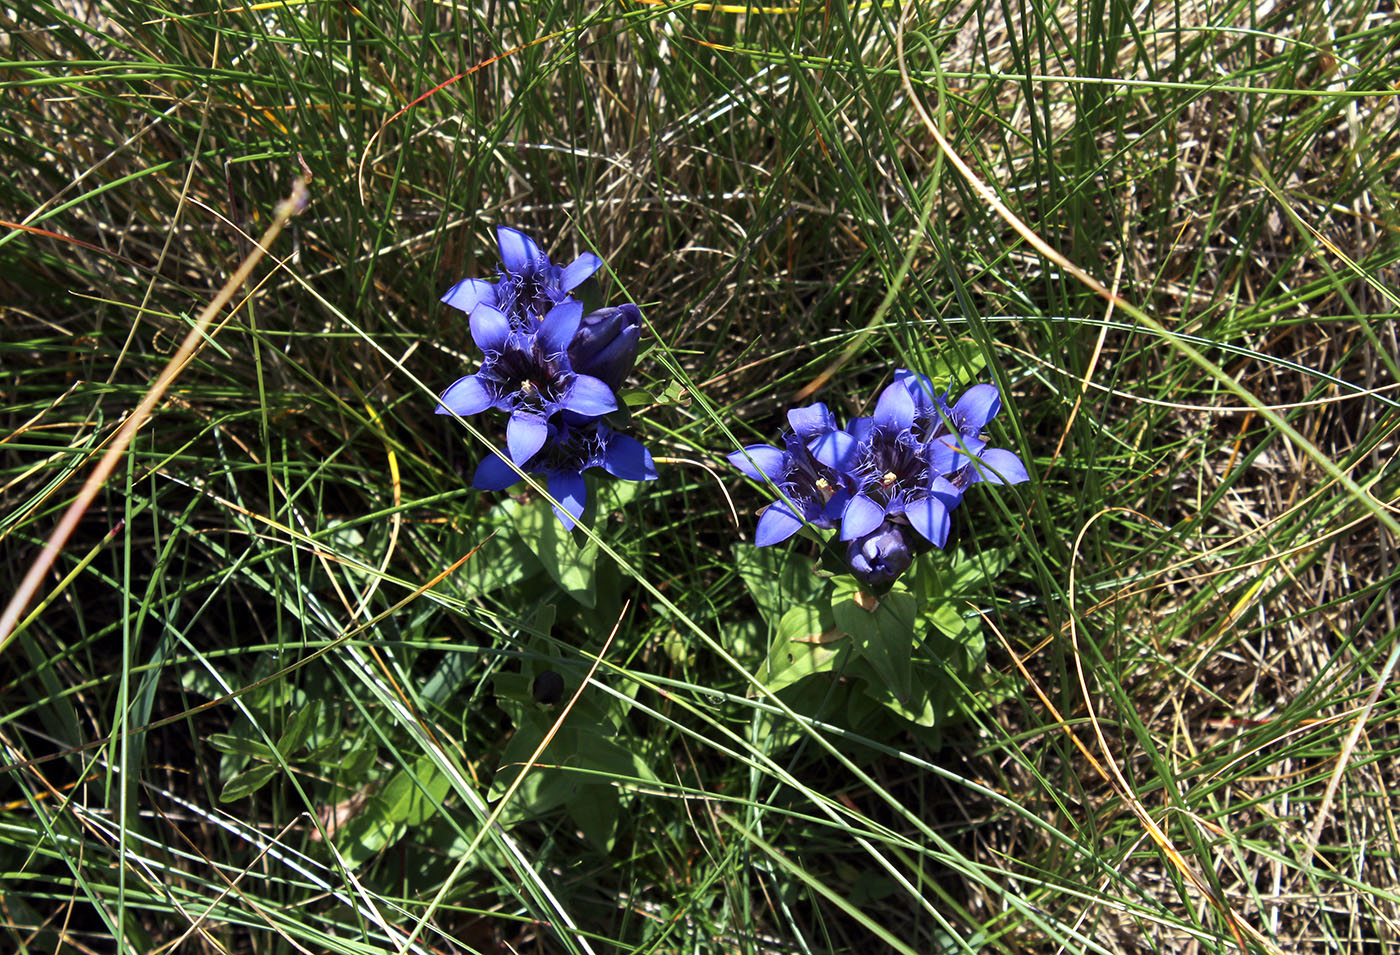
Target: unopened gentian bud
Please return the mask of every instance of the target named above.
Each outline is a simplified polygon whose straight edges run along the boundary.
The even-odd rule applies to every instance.
[[[883,588],[888,586],[911,565],[914,557],[914,540],[912,529],[907,525],[887,520],[870,534],[850,542],[847,551],[847,560],[855,577],[865,585],[875,588]]]
[[[630,303],[619,306],[602,308],[585,316],[568,349],[570,363],[576,372],[600,379],[616,392],[635,363],[641,331],[641,311]]]

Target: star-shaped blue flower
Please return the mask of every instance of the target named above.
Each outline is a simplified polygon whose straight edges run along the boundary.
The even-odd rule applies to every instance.
[[[991,384],[975,385],[963,394],[954,405],[949,406],[946,395],[937,395],[928,376],[900,368],[894,376],[896,382],[905,388],[914,404],[913,427],[920,440],[927,440],[939,434],[954,432],[966,437],[978,437],[1000,411],[1001,401],[997,387]]]
[[[849,541],[867,537],[888,520],[905,521],[937,548],[944,546],[951,526],[950,511],[958,505],[962,492],[933,468],[925,447],[913,431],[917,407],[912,395],[902,382],[897,381],[883,390],[871,417],[852,419],[841,438],[824,437],[817,442],[816,459],[846,476],[855,485],[841,515],[841,539]]]
[[[842,429],[824,403],[791,410],[782,448],[753,444],[728,456],[729,461],[753,479],[773,482],[785,497],[766,508],[759,522],[755,541],[760,547],[786,540],[806,523],[825,530],[839,526],[839,539],[846,542],[846,561],[857,580],[876,589],[886,588],[912,564],[915,555],[931,546],[943,548],[951,529],[951,512],[960,505],[965,489],[975,482],[1015,484],[1030,479],[1026,468],[1012,451],[988,447],[982,433],[1001,408],[1000,394],[994,385],[976,385],[950,405],[948,394],[937,395],[929,377],[900,368],[879,397],[871,416],[853,419]]]
[[[489,305],[506,315],[518,325],[524,325],[528,316],[538,318],[568,298],[568,294],[601,268],[603,261],[593,253],[584,253],[566,267],[553,265],[546,254],[530,237],[519,231],[505,226],[497,226],[497,238],[503,266],[497,283],[468,277],[459,282],[442,297],[441,301],[470,315],[478,305]]]
[[[528,463],[549,438],[549,419],[560,411],[569,411],[583,419],[595,419],[618,409],[613,389],[596,377],[575,373],[566,354],[583,318],[583,304],[571,300],[552,307],[536,327],[513,327],[508,317],[492,305],[481,303],[474,308],[469,319],[472,338],[485,355],[478,373],[461,378],[444,390],[435,413],[466,416],[492,408],[508,412],[507,447],[511,458],[518,466]]]
[[[612,476],[629,481],[656,480],[657,474],[652,456],[638,440],[613,431],[599,420],[580,425],[549,424],[546,445],[524,470],[545,476],[548,493],[559,503],[554,507],[555,515],[571,531],[587,505],[587,489],[583,471],[599,466]],[[481,461],[473,477],[473,486],[480,490],[497,491],[510,487],[522,478],[496,451]]]
[[[757,546],[768,546],[788,539],[807,522],[823,530],[835,527],[850,495],[845,477],[813,456],[808,444],[836,431],[835,422],[823,403],[789,411],[788,418],[794,432],[783,434],[784,448],[760,444],[750,445],[728,455],[728,460],[755,481],[771,481],[785,495],[764,509],[756,529],[755,542]]]

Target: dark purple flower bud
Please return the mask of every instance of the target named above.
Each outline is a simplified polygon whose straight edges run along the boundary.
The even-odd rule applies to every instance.
[[[909,526],[885,520],[875,531],[864,537],[851,541],[847,549],[847,559],[854,576],[865,585],[875,588],[887,587],[912,564],[917,541]]]
[[[632,303],[619,306],[602,308],[585,316],[568,349],[570,363],[576,372],[600,379],[616,392],[635,363],[641,332],[642,317],[640,310]]]

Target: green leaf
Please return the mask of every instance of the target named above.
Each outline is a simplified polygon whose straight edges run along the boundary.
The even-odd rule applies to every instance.
[[[460,595],[469,600],[514,584],[539,572],[540,564],[516,531],[516,524],[521,507],[514,500],[504,499],[491,508],[484,523],[494,528],[494,534],[488,538],[462,536],[457,543],[461,553],[467,553],[475,546],[477,550],[451,578]]]
[[[658,403],[658,399],[642,388],[628,388],[619,392],[617,396],[623,404],[630,407]]]
[[[180,681],[182,689],[207,699],[216,699],[222,697],[225,692],[222,686],[210,672],[202,667],[193,666],[182,672]]]
[[[534,555],[565,593],[586,607],[592,607],[596,604],[593,588],[598,547],[591,541],[581,548],[559,521],[548,501],[540,499],[518,508],[515,526],[521,540],[531,547]]]
[[[691,400],[684,385],[679,381],[671,379],[661,391],[661,403],[666,404],[676,404],[687,408]]]
[[[357,785],[363,781],[363,777],[374,763],[377,752],[370,736],[366,734],[349,750],[341,760],[339,766],[341,777],[350,785]]]
[[[398,770],[381,789],[369,797],[362,811],[338,831],[335,838],[342,854],[352,867],[358,867],[382,849],[396,841],[411,827],[421,825],[436,816],[437,807],[450,789],[450,780],[439,772],[431,756],[420,756],[410,767]]]
[[[910,663],[915,633],[917,602],[913,595],[897,587],[882,598],[853,597],[842,594],[833,599],[832,610],[837,627],[853,638],[859,656],[869,662],[882,682],[893,690],[900,700],[908,700],[911,693],[911,672]]]
[[[621,792],[607,781],[608,776],[658,783],[656,775],[637,753],[610,738],[616,724],[600,714],[593,692],[585,692],[533,765],[527,763],[558,718],[559,708],[505,701],[504,693],[517,697],[526,691],[527,674],[502,674],[496,678],[497,699],[517,721],[517,728],[503,752],[487,798],[493,801],[503,798],[523,772],[529,769],[500,816],[503,825],[512,825],[566,806],[576,826],[598,847],[610,850],[620,814]]]
[[[840,635],[836,628],[834,618],[829,609],[808,604],[793,607],[782,616],[765,662],[756,677],[770,690],[775,691],[815,673],[827,672],[833,668],[840,649]]]
[[[302,748],[308,740],[320,717],[321,707],[319,700],[313,700],[296,712],[277,741],[276,748],[284,759],[289,759],[291,755]]]
[[[206,737],[206,742],[213,748],[221,753],[247,756],[266,761],[274,761],[273,749],[260,740],[251,739],[243,736],[225,733],[216,733]]]
[[[611,852],[615,841],[616,832],[621,813],[621,802],[618,791],[612,786],[602,783],[592,782],[580,786],[577,793],[569,803],[570,816],[588,840],[604,852]]]
[[[420,691],[420,696],[424,703],[435,706],[442,705],[461,689],[476,661],[470,654],[458,652],[447,652],[432,672]]]
[[[937,356],[929,367],[922,369],[932,380],[935,396],[941,395],[957,384],[968,385],[975,384],[979,372],[986,366],[986,353],[973,339],[945,341],[939,348]]]
[[[219,797],[220,802],[232,802],[247,797],[268,783],[279,771],[279,765],[265,763],[259,763],[231,777],[221,790]]]
[[[987,593],[989,589],[987,585],[1012,564],[1018,550],[1010,545],[996,548],[985,548],[971,554],[960,548],[952,555],[953,578],[949,587],[949,594],[966,595]]]
[[[944,635],[960,643],[977,630],[980,618],[974,617],[966,618],[960,615],[952,602],[945,601],[934,606],[925,613],[925,618]]]
[[[760,548],[752,545],[739,543],[733,546],[735,568],[743,579],[763,618],[772,626],[776,626],[790,606],[812,603],[814,598],[825,586],[825,581],[815,575],[813,562],[787,549],[772,547]]]
[[[913,665],[910,690],[902,699],[869,661],[863,658],[855,658],[846,668],[846,676],[857,682],[858,692],[852,694],[848,715],[853,727],[859,727],[868,719],[872,708],[878,708],[893,713],[902,719],[922,727],[932,727],[949,715],[947,711],[951,698],[948,693],[947,680],[931,667]]]

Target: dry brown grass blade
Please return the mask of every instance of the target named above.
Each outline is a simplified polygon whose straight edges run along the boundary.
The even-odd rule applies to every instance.
[[[1396,655],[1391,654],[1384,669],[1372,688],[1338,754],[1336,766],[1331,774],[1322,800],[1317,809],[1316,815],[1310,827],[1304,855],[1299,868],[1309,865],[1320,841],[1322,832],[1330,816],[1331,807],[1342,777],[1345,773],[1357,744],[1383,689],[1389,681],[1397,659]]]
[[[307,202],[306,182],[299,178],[294,183],[290,195],[278,205],[272,222],[259,243],[200,314],[178,349],[147,392],[138,406],[118,431],[111,444],[58,524],[0,616],[0,650],[4,649],[14,634],[17,623],[74,530],[124,454],[136,433],[150,417],[157,403],[207,339],[206,331],[213,320],[246,281],[290,219],[304,208]]]

